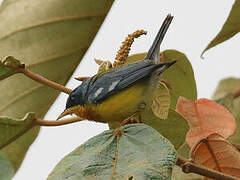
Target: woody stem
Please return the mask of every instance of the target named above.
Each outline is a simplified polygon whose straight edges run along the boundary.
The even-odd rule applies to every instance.
[[[52,81],[39,75],[32,72],[28,69],[24,68],[19,68],[19,72],[22,73],[28,77],[40,83],[48,86],[65,93],[69,94],[73,91],[72,90],[62,85]]]
[[[222,173],[208,168],[194,163],[184,158],[179,156],[177,161],[176,164],[181,167],[183,172],[186,173],[193,173],[197,174],[211,178],[219,180],[240,180],[239,178],[235,177],[225,174]]]
[[[57,120],[45,120],[38,118],[40,119],[36,119],[35,124],[35,125],[42,126],[58,126],[65,125],[77,122],[82,120],[84,120],[78,117],[74,117],[72,118],[68,118],[61,120],[55,121]]]

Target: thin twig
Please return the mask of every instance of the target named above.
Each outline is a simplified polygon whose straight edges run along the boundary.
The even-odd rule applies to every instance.
[[[197,174],[211,178],[219,180],[240,180],[239,178],[216,171],[200,165],[198,165],[184,158],[179,156],[176,164],[181,167],[183,172],[186,173],[193,173]]]
[[[64,86],[52,81],[41,76],[32,72],[29,70],[25,68],[19,68],[20,73],[22,73],[28,77],[38,82],[48,86],[65,93],[69,94],[73,91],[72,90]]]
[[[71,117],[73,118],[69,118],[61,120],[50,120],[36,119],[35,124],[35,125],[44,126],[57,126],[66,125],[72,123],[73,123],[84,120],[85,119],[82,119],[78,117]]]

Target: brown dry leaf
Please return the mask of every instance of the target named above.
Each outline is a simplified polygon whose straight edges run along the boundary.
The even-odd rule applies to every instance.
[[[195,163],[203,165],[211,169],[234,176],[239,177],[240,179],[240,154],[239,150],[218,134],[211,134],[205,139],[199,142],[193,149],[191,153],[191,157],[194,161]],[[209,180],[211,178],[205,178],[205,180]]]
[[[180,113],[188,122],[190,127],[190,129],[187,134],[186,138],[186,142],[188,143],[190,147],[192,147],[198,142],[202,139],[203,139],[209,136],[210,134],[217,133],[221,135],[225,138],[227,138],[235,133],[236,129],[236,122],[234,117],[227,109],[213,101],[206,99],[201,99],[194,101],[188,100],[182,97],[178,98],[178,102],[176,107],[176,111]]]

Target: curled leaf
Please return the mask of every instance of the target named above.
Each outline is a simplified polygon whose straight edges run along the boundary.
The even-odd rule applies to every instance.
[[[18,68],[20,67],[24,67],[24,65],[18,60],[11,56],[7,56],[3,61],[0,61],[0,80],[2,80],[14,74],[18,73]]]
[[[171,174],[173,166],[176,162],[176,152],[172,144],[155,130],[147,125],[141,124],[131,124],[123,127],[117,131],[111,130],[106,131],[94,137],[76,149],[60,161],[48,178],[48,180],[66,179],[73,180],[97,179],[102,180],[115,179],[113,180],[132,179],[145,180],[152,179],[156,179],[160,180],[171,179]]]
[[[164,82],[162,82],[160,81],[157,85],[156,89],[154,91],[152,97],[152,103],[151,108],[155,116],[156,116],[161,119],[167,119],[168,115],[168,113],[170,106],[170,94],[168,89]]]
[[[240,178],[240,153],[238,149],[236,148],[231,144],[223,137],[218,134],[210,134],[206,139],[201,141],[192,149],[191,156],[192,159],[195,163],[200,164],[214,170],[234,176]],[[205,180],[209,179],[210,178],[205,178]]]
[[[227,109],[213,101],[206,99],[200,99],[195,101],[191,101],[186,99],[182,97],[180,97],[177,104],[176,110],[184,117],[185,117],[189,124],[190,128],[190,129],[187,134],[186,141],[189,145],[191,147],[192,147],[199,141],[209,136],[210,134],[217,133],[221,135],[225,138],[227,138],[235,133],[236,129],[236,122],[234,117]]]
[[[4,116],[0,116],[0,149],[2,148],[13,141],[17,138],[22,135],[27,131],[33,127],[33,124],[36,118],[35,117],[35,113],[27,113],[23,119],[15,119],[10,117]]]

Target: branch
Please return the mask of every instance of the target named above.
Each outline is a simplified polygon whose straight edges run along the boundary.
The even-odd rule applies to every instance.
[[[19,68],[19,72],[22,73],[28,77],[38,82],[48,86],[65,93],[69,94],[73,91],[72,90],[64,86],[52,81],[41,76],[32,72],[29,70],[25,68]]]
[[[240,180],[239,178],[231,176],[231,175],[224,174],[220,172],[213,170],[203,166],[195,164],[196,163],[191,162],[188,160],[179,156],[177,161],[176,164],[181,167],[183,172],[186,173],[193,173],[197,174],[211,178],[219,180]]]
[[[42,126],[57,126],[66,125],[72,123],[78,122],[84,120],[84,119],[77,117],[72,117],[74,118],[69,118],[61,120],[49,120],[37,119],[36,118],[35,125]]]

